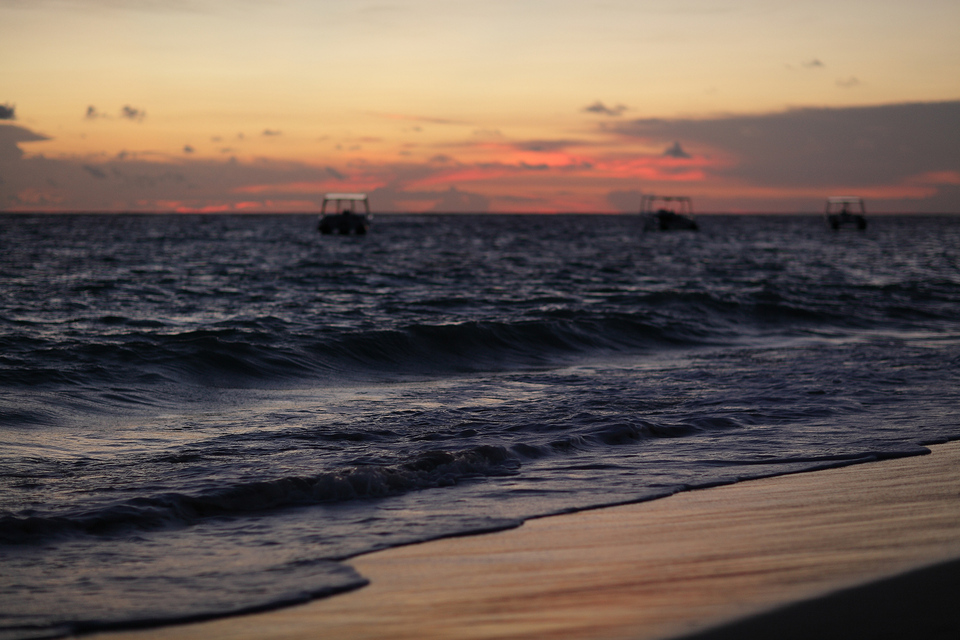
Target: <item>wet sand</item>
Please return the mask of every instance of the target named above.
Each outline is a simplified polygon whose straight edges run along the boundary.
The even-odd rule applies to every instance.
[[[707,631],[700,639],[790,637],[903,637],[896,629],[909,629],[912,638],[959,637],[960,617],[949,603],[960,600],[960,564],[943,564],[960,557],[960,441],[931,447],[933,454],[748,482],[681,494],[652,502],[532,520],[516,530],[436,541],[359,556],[349,562],[372,583],[363,589],[299,606],[259,614],[138,631],[97,634],[99,640],[245,639],[482,638],[671,638]]]

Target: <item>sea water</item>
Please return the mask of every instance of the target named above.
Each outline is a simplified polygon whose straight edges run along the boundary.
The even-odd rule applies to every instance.
[[[703,216],[699,232],[646,232],[637,216],[545,215],[384,215],[365,237],[319,236],[314,216],[292,215],[0,215],[0,555],[0,638],[29,638],[204,618],[278,606],[364,586],[348,559],[363,552],[435,538],[514,527],[531,517],[654,498],[724,483],[926,452],[924,445],[960,437],[960,217],[873,216],[866,231],[831,232],[816,216]]]

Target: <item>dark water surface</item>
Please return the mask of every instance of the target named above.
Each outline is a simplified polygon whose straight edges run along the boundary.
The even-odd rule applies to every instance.
[[[700,233],[645,233],[634,216],[380,216],[367,237],[319,237],[313,216],[0,215],[0,571],[0,638],[25,638],[211,616],[296,602],[365,584],[344,559],[365,551],[448,535],[514,526],[532,516],[665,496],[683,489],[924,452],[922,445],[960,437],[960,217],[874,217],[867,232],[830,232],[817,217],[702,216]]]

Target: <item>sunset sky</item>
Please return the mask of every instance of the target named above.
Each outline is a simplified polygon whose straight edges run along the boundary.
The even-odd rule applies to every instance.
[[[870,211],[960,212],[960,4],[954,0],[807,0],[801,3],[764,0],[310,0],[0,0],[0,210],[195,211],[313,211],[326,191],[367,191],[375,211],[637,211],[641,193],[691,195],[698,211],[817,212],[828,195],[863,195]]]

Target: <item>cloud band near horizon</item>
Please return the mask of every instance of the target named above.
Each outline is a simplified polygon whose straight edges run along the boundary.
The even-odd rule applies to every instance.
[[[960,213],[960,100],[842,108],[805,108],[758,115],[727,115],[698,119],[605,119],[579,137],[527,140],[450,139],[427,161],[318,156],[316,162],[272,160],[244,162],[187,157],[71,157],[45,158],[34,145],[50,138],[13,123],[0,124],[0,210],[136,210],[230,211],[312,210],[324,191],[354,190],[369,191],[378,211],[632,211],[640,193],[682,192],[694,195],[704,211],[814,211],[823,196],[854,191],[871,199],[874,210]]]

